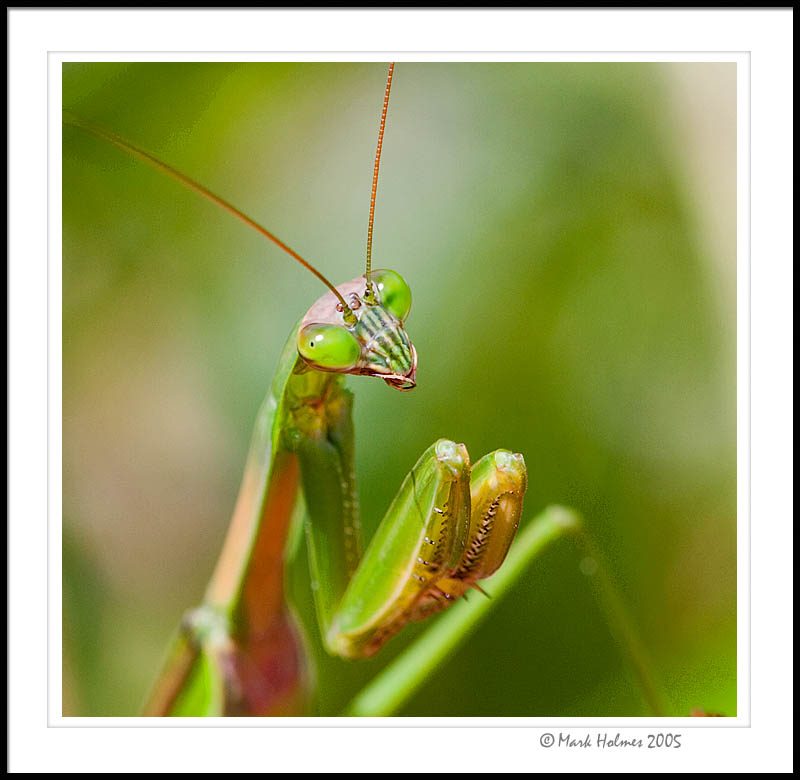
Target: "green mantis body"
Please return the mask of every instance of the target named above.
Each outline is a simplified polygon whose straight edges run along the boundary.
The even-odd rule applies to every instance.
[[[314,674],[304,636],[284,591],[288,549],[305,532],[317,618],[325,650],[344,659],[369,658],[409,622],[423,620],[453,605],[503,564],[519,526],[527,480],[523,456],[504,449],[493,451],[472,463],[464,445],[442,438],[433,443],[410,469],[366,550],[362,551],[354,464],[353,395],[344,385],[346,374],[382,378],[390,387],[406,392],[416,386],[417,353],[404,327],[411,307],[411,290],[398,272],[370,269],[372,222],[379,160],[392,72],[390,66],[373,178],[366,274],[336,287],[269,231],[196,182],[121,137],[66,114],[65,121],[119,147],[186,185],[261,233],[317,275],[330,288],[291,330],[270,388],[258,414],[242,483],[226,540],[201,605],[185,615],[144,711],[148,715],[297,715],[311,712]],[[556,512],[541,517],[543,524],[531,529],[503,587],[514,579],[544,542],[577,528],[573,515]],[[438,658],[474,618],[453,610],[453,631],[443,625],[428,656]]]
[[[150,712],[190,714],[270,714],[297,711],[304,698],[302,681],[307,677],[298,633],[282,595],[284,548],[297,496],[302,490],[307,517],[305,524],[318,619],[327,651],[349,659],[372,655],[410,620],[420,620],[444,608],[501,564],[519,523],[526,479],[523,457],[501,449],[471,465],[465,447],[442,438],[424,452],[403,483],[366,552],[362,555],[353,464],[352,394],[343,387],[344,373],[314,368],[297,352],[302,333],[346,326],[318,322],[329,308],[341,320],[333,294],[327,293],[293,331],[281,357],[273,384],[260,412],[231,529],[202,607],[189,614],[178,640],[194,657],[175,698],[152,702]],[[401,320],[379,302],[382,293],[406,284],[393,272],[377,271],[377,303],[350,306],[359,319],[352,329],[363,345],[389,340],[391,331],[408,350],[399,358],[408,368],[406,375],[396,375],[391,359],[381,374],[374,364],[381,357],[364,350],[352,372],[372,372],[399,386],[412,382],[416,362]],[[281,655],[275,679],[257,679],[258,657]],[[352,302],[355,288],[366,284],[362,277],[337,288]],[[252,692],[270,693],[263,702],[251,701]],[[378,334],[365,321],[384,323]],[[196,668],[213,670],[199,675]]]

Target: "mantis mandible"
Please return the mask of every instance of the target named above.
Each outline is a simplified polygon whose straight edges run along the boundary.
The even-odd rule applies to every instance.
[[[144,711],[145,715],[292,715],[308,713],[312,692],[310,661],[284,586],[287,543],[304,524],[316,611],[325,650],[344,659],[371,657],[410,621],[421,621],[450,607],[502,566],[519,526],[527,480],[523,455],[501,448],[472,463],[465,445],[441,438],[424,451],[404,480],[366,550],[362,550],[354,469],[353,396],[343,385],[347,374],[380,378],[393,389],[410,392],[416,385],[417,354],[405,326],[411,307],[411,288],[397,271],[372,268],[372,235],[380,160],[394,65],[389,65],[370,195],[365,274],[337,286],[275,235],[216,194],[153,155],[116,134],[65,113],[65,121],[115,145],[180,182],[260,233],[311,272],[328,288],[291,330],[268,394],[258,414],[241,487],[225,542],[201,605],[186,614]]]

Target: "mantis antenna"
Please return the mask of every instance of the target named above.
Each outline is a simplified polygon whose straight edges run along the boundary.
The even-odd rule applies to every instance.
[[[120,148],[132,156],[154,167],[223,209],[261,234],[287,253],[313,274],[334,293],[340,304],[344,319],[349,324],[355,324],[356,317],[342,296],[332,283],[319,271],[275,235],[228,202],[152,154],[136,146],[125,138],[65,111],[62,114],[62,119],[66,124],[70,124]]]
[[[376,155],[374,166],[370,201],[366,256],[366,285],[365,298],[373,299],[373,288],[371,276],[371,262],[373,235],[374,214],[379,170],[385,126],[394,67],[395,62],[390,62],[379,129]]]

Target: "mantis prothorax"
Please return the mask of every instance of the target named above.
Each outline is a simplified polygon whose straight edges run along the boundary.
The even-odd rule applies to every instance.
[[[519,524],[527,479],[523,455],[499,448],[472,464],[465,445],[441,438],[424,451],[403,482],[366,551],[362,553],[355,474],[351,393],[343,387],[345,374],[379,377],[395,389],[406,391],[416,387],[417,354],[405,328],[411,305],[411,289],[397,271],[371,269],[372,231],[380,158],[393,69],[389,66],[371,191],[365,275],[336,286],[274,235],[212,192],[123,138],[74,117],[64,118],[163,171],[259,231],[314,273],[329,289],[293,328],[257,421],[240,493],[226,540],[202,605],[187,614],[145,714],[296,714],[307,704],[307,664],[294,619],[284,597],[284,555],[299,491],[304,494],[305,526],[317,616],[327,652],[350,659],[372,656],[409,621],[421,620],[449,606],[502,565]]]

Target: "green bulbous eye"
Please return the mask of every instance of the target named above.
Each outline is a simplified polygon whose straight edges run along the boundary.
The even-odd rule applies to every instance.
[[[360,358],[361,348],[355,337],[349,330],[342,326],[326,324],[311,324],[303,328],[298,335],[298,350],[303,359],[310,363],[325,369],[343,371],[354,367]]]
[[[399,274],[391,270],[377,270],[372,273],[372,278],[376,286],[381,304],[394,316],[402,322],[407,318],[411,305],[411,292],[409,286]]]

